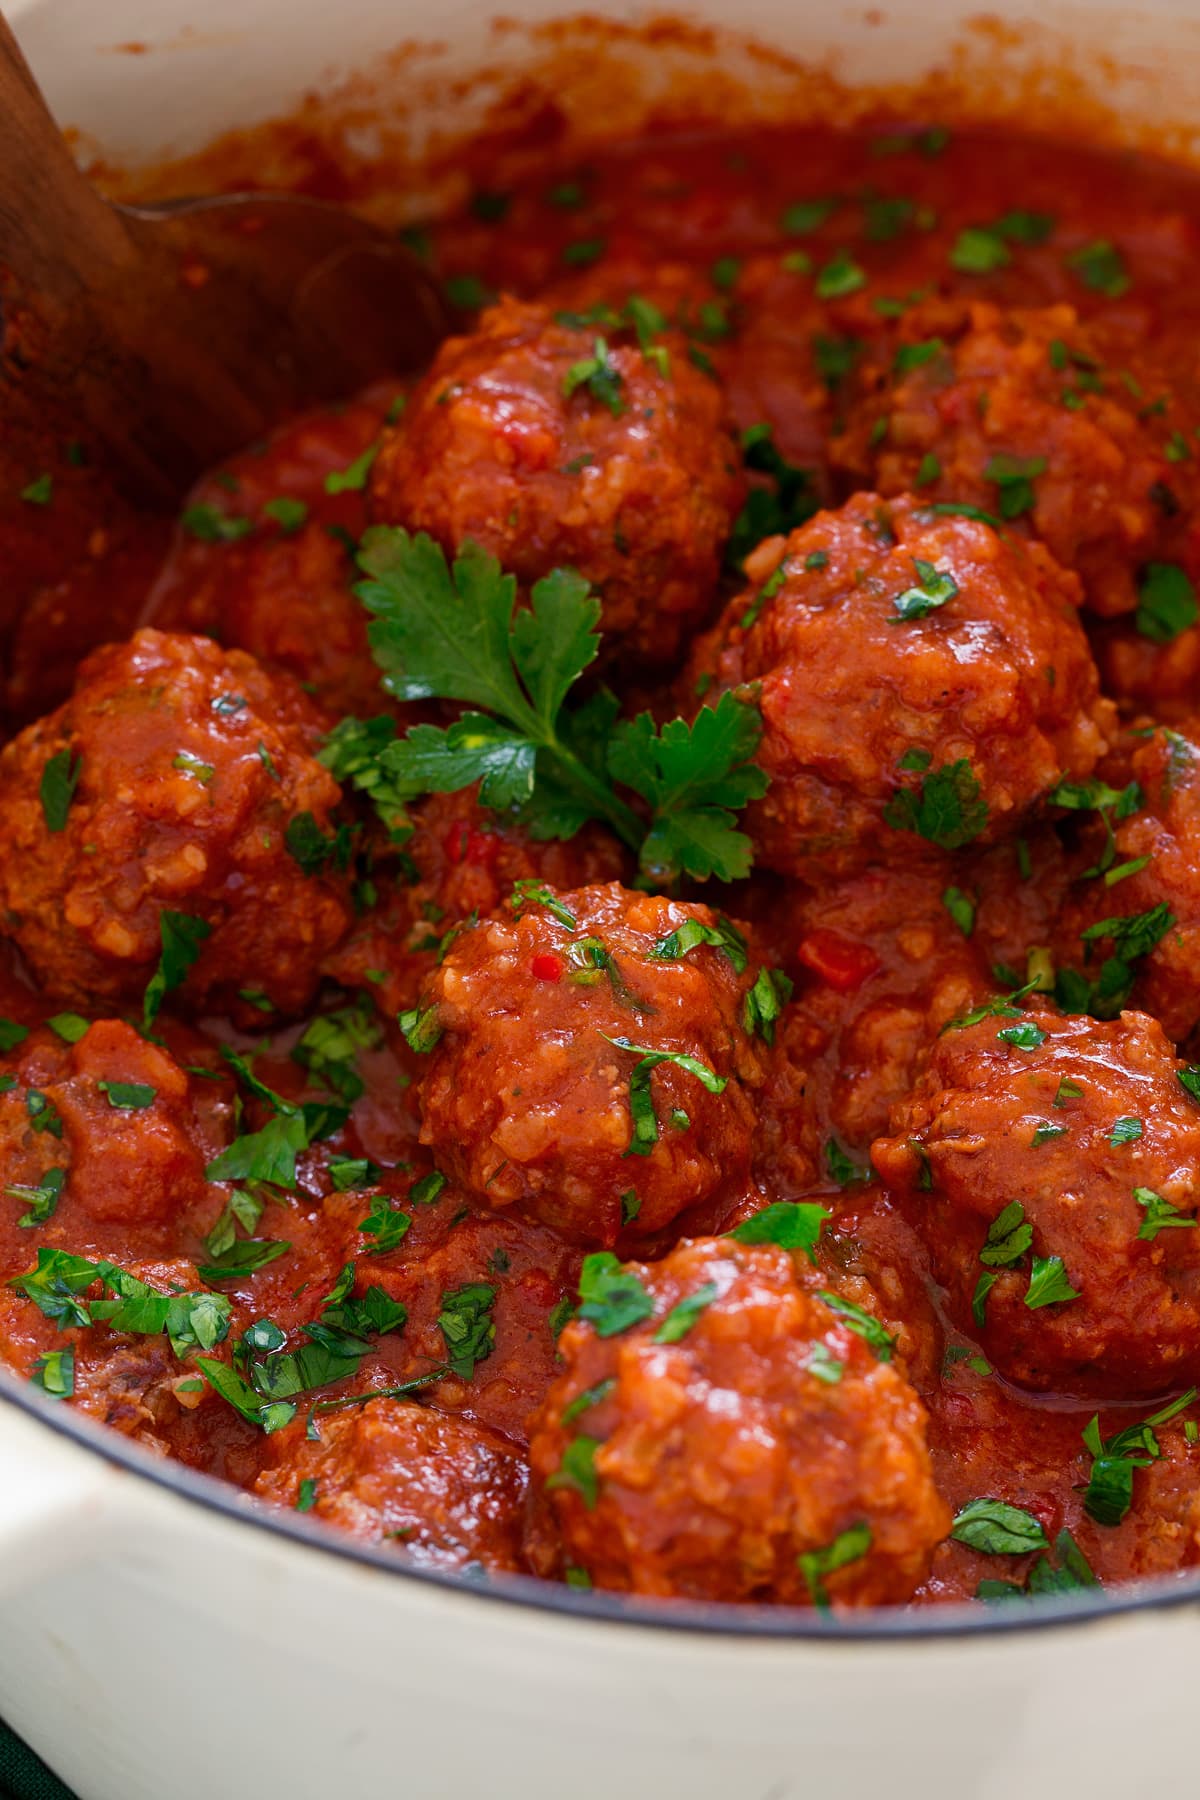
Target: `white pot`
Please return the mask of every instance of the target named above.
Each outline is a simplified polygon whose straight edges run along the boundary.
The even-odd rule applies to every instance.
[[[126,1443],[0,1376],[0,1710],[85,1800],[311,1800],[391,1794],[531,1800],[809,1800],[1005,1800],[1126,1799],[1157,1786],[1192,1793],[1191,1713],[1200,1640],[1200,1580],[1038,1610],[945,1610],[824,1625],[808,1613],[639,1610],[603,1597],[517,1582],[487,1589],[405,1573],[393,1561],[336,1541],[302,1520],[271,1524],[243,1497],[176,1466],[151,1463]],[[330,70],[364,63],[402,38],[435,33],[452,44],[439,68],[519,56],[520,42],[494,43],[478,0],[340,0],[18,0],[8,12],[58,112],[118,158],[195,147],[218,130],[276,113]],[[993,46],[1008,68],[1074,40],[1081,67],[1100,50],[1121,60],[1124,77],[1107,76],[1103,94],[1130,132],[1149,122],[1200,120],[1200,19],[1167,0],[1143,0],[1136,15],[1098,0],[1043,17],[1025,46]],[[834,51],[862,79],[912,79],[938,62],[971,8],[957,0],[921,0],[880,21],[786,0],[741,0],[736,24],[808,57]],[[558,0],[509,0],[505,11],[531,21],[564,10]],[[164,46],[147,55],[112,54],[112,45],[137,41]],[[620,0],[590,9],[628,18]],[[693,8],[719,22],[718,0]]]

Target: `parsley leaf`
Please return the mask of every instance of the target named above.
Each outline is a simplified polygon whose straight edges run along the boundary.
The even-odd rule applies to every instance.
[[[391,775],[380,753],[396,740],[396,721],[390,716],[384,715],[368,720],[345,718],[332,730],[316,756],[340,784],[352,786],[369,800],[393,842],[401,843],[411,834],[412,824],[405,808],[410,791]]]
[[[22,1201],[30,1208],[17,1222],[19,1227],[28,1228],[45,1223],[54,1213],[64,1188],[67,1172],[65,1168],[56,1166],[46,1170],[36,1185],[15,1184],[7,1186],[2,1190],[6,1196]]]
[[[593,354],[574,363],[563,378],[562,391],[568,400],[581,386],[586,387],[592,398],[607,408],[614,418],[620,417],[627,409],[621,394],[623,379],[618,368],[611,358],[607,341],[598,335],[593,342]]]
[[[1017,1555],[1049,1547],[1042,1525],[1032,1514],[995,1498],[981,1497],[967,1503],[955,1516],[950,1535],[953,1539],[986,1554],[1006,1554]]]
[[[616,702],[602,691],[573,712],[565,708],[566,695],[597,654],[599,605],[580,576],[560,569],[533,586],[529,605],[514,612],[516,585],[492,557],[468,542],[451,568],[429,537],[378,527],[364,537],[358,560],[368,578],[355,590],[374,617],[368,635],[387,690],[403,701],[440,697],[473,708],[445,729],[423,724],[379,750],[379,760],[399,800],[427,792],[451,792],[480,781],[484,803],[503,810],[520,806],[535,837],[572,836],[587,819],[602,819],[640,856],[645,874],[666,881],[678,873],[736,879],[750,868],[750,842],[733,829],[733,811],[766,791],[766,776],[750,761],[763,730],[756,706],[729,694],[690,723],[672,721],[659,734],[650,715],[616,724]],[[615,790],[614,781],[635,789],[652,807],[651,827]]]
[[[75,756],[69,749],[64,749],[48,759],[43,769],[39,790],[41,804],[46,827],[51,833],[60,833],[65,829],[70,806],[82,772],[82,755]]]
[[[793,982],[782,970],[763,967],[744,997],[741,1022],[748,1035],[759,1034],[769,1046],[774,1045],[776,1024],[793,991]]]
[[[183,913],[165,910],[159,916],[161,954],[157,969],[146,987],[143,1004],[143,1026],[148,1031],[157,1017],[167,993],[179,987],[201,955],[204,943],[212,933],[212,926],[205,920]]]
[[[821,501],[811,469],[790,464],[774,444],[772,425],[759,422],[745,430],[742,437],[743,459],[748,470],[767,477],[769,485],[753,485],[730,535],[725,557],[733,570],[740,572],[743,559],[767,537],[785,536],[810,519],[820,509]],[[827,384],[834,385],[847,372],[853,359],[845,346],[850,340],[817,339],[814,351]]]
[[[998,504],[1001,516],[1006,520],[1014,519],[1031,510],[1035,504],[1034,479],[1044,473],[1048,465],[1044,457],[1017,458],[1006,454],[999,454],[991,457],[984,469],[984,478],[996,483],[999,490]]]
[[[1140,1223],[1137,1235],[1139,1240],[1154,1241],[1162,1230],[1169,1228],[1194,1228],[1198,1222],[1194,1215],[1185,1215],[1180,1208],[1155,1191],[1147,1187],[1140,1186],[1133,1189],[1135,1202],[1145,1210],[1145,1217]]]
[[[75,1356],[72,1348],[44,1352],[36,1358],[30,1378],[32,1384],[39,1388],[51,1398],[56,1400],[69,1399],[74,1395],[75,1375]]]
[[[846,1327],[864,1340],[880,1362],[891,1362],[896,1342],[874,1315],[832,1291],[818,1290],[818,1296],[832,1312],[836,1314]]]
[[[913,561],[918,583],[895,596],[893,603],[896,612],[889,618],[889,623],[901,623],[922,618],[945,605],[959,593],[958,585],[952,573],[942,570],[925,560],[913,557]]]
[[[289,1241],[251,1238],[236,1239],[225,1249],[214,1255],[206,1262],[197,1264],[197,1272],[202,1280],[210,1284],[249,1277],[291,1249]]]
[[[667,1313],[654,1335],[653,1341],[658,1344],[668,1344],[678,1342],[689,1332],[703,1312],[717,1296],[716,1282],[707,1281],[693,1294],[682,1299]]]
[[[727,1085],[727,1078],[718,1076],[709,1066],[696,1058],[681,1052],[651,1050],[634,1044],[626,1037],[611,1038],[605,1033],[599,1033],[610,1044],[639,1058],[630,1075],[630,1110],[632,1125],[631,1137],[625,1155],[649,1156],[660,1137],[660,1127],[654,1105],[650,1079],[652,1071],[664,1063],[669,1063],[696,1077],[710,1093],[721,1094]]]
[[[822,1226],[832,1214],[820,1203],[779,1201],[769,1205],[745,1219],[727,1235],[744,1244],[773,1244],[788,1250],[802,1250],[814,1264],[815,1250]]]
[[[813,1604],[819,1611],[828,1611],[830,1603],[824,1584],[824,1577],[864,1557],[872,1546],[872,1533],[869,1524],[862,1522],[851,1527],[837,1536],[832,1543],[816,1550],[799,1553],[797,1561]]]
[[[572,1488],[580,1494],[588,1510],[594,1509],[598,1498],[599,1477],[594,1465],[596,1452],[601,1446],[601,1440],[581,1434],[569,1444],[564,1452],[559,1469],[548,1477],[545,1484],[547,1490],[565,1487]]]
[[[724,952],[736,973],[742,973],[746,967],[748,956],[746,941],[741,932],[727,919],[718,914],[717,925],[711,926],[696,918],[687,919],[684,924],[657,941],[648,953],[650,959],[668,961],[681,960],[693,949],[701,945],[709,945]]]
[[[912,832],[943,849],[958,849],[975,840],[986,827],[988,814],[977,777],[967,759],[960,759],[926,776],[916,789],[902,788],[892,796],[884,813],[885,823],[894,829]]]
[[[598,1336],[606,1338],[620,1334],[653,1315],[655,1301],[634,1271],[622,1267],[616,1255],[611,1252],[596,1252],[584,1257],[579,1280],[580,1307],[577,1316],[592,1324]]]
[[[1141,635],[1158,644],[1170,643],[1196,622],[1200,612],[1193,583],[1183,568],[1176,564],[1151,562],[1142,570],[1138,584],[1138,605],[1135,616],[1136,628]]]
[[[498,1291],[494,1287],[481,1283],[470,1283],[443,1293],[437,1322],[446,1345],[448,1364],[460,1380],[471,1380],[477,1363],[490,1356],[494,1346],[496,1329],[490,1314]]]
[[[1107,1440],[1101,1440],[1098,1415],[1094,1415],[1082,1433],[1085,1446],[1092,1454],[1093,1462],[1084,1495],[1084,1510],[1100,1525],[1114,1526],[1122,1522],[1132,1505],[1134,1472],[1161,1458],[1162,1453],[1154,1428],[1169,1421],[1192,1404],[1197,1399],[1197,1389],[1193,1387],[1139,1424],[1125,1428]]]
[[[1033,1227],[1026,1221],[1023,1204],[1015,1200],[1003,1208],[990,1225],[980,1255],[980,1261],[989,1267],[1007,1267],[1019,1262],[1032,1245]]]
[[[1040,1257],[1034,1254],[1028,1290],[1024,1298],[1025,1307],[1035,1309],[1048,1305],[1064,1304],[1080,1297],[1080,1292],[1071,1286],[1062,1258],[1058,1256]]]

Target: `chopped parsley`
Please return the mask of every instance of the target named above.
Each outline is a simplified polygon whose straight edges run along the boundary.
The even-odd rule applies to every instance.
[[[741,436],[743,457],[747,470],[768,477],[768,485],[752,485],[743,509],[734,524],[727,548],[727,562],[738,572],[744,559],[765,537],[785,536],[813,517],[822,504],[810,469],[789,463],[774,443],[772,425],[761,422],[747,428]],[[833,375],[827,363],[822,365],[826,381],[841,379],[840,373]]]
[[[818,299],[831,300],[846,297],[866,286],[867,275],[847,250],[840,250],[816,275],[815,292]]]
[[[1139,1207],[1144,1209],[1145,1216],[1140,1223],[1137,1235],[1139,1240],[1154,1241],[1162,1230],[1169,1228],[1194,1228],[1198,1221],[1194,1215],[1185,1214],[1180,1208],[1152,1189],[1139,1185],[1133,1189],[1134,1198]]]
[[[159,916],[161,952],[157,970],[146,987],[143,1004],[143,1025],[147,1031],[152,1027],[167,994],[181,985],[200,956],[205,942],[211,934],[212,926],[205,920],[183,913],[165,910]]]
[[[1031,1513],[995,1498],[981,1497],[969,1502],[956,1514],[950,1534],[953,1539],[985,1554],[1018,1555],[1049,1548],[1042,1524]]]
[[[375,1240],[370,1254],[377,1255],[386,1254],[397,1248],[407,1233],[412,1223],[411,1215],[405,1212],[394,1199],[382,1193],[373,1197],[367,1217],[359,1222],[357,1230]]]
[[[446,1345],[447,1361],[454,1374],[464,1381],[471,1379],[478,1363],[490,1356],[494,1347],[496,1330],[491,1314],[497,1292],[496,1287],[483,1283],[469,1283],[443,1293],[437,1323]]]
[[[1099,240],[1081,248],[1067,258],[1067,265],[1087,288],[1110,299],[1120,298],[1127,292],[1131,284],[1127,268],[1119,250],[1107,240]]]
[[[23,1202],[29,1209],[18,1221],[18,1227],[28,1228],[43,1224],[52,1216],[61,1197],[67,1176],[67,1169],[56,1166],[46,1169],[36,1185],[14,1184],[2,1189],[5,1195]]]
[[[949,886],[943,891],[942,902],[954,923],[965,938],[969,938],[973,933],[976,911],[976,902],[970,895],[956,886]]]
[[[728,1078],[721,1077],[699,1059],[681,1052],[652,1050],[635,1044],[625,1037],[610,1037],[605,1033],[600,1033],[612,1046],[640,1058],[630,1074],[629,1101],[632,1129],[626,1155],[649,1156],[660,1139],[660,1126],[653,1099],[651,1077],[653,1070],[664,1064],[670,1064],[695,1077],[707,1091],[715,1095],[723,1094]]]
[[[30,1378],[31,1383],[42,1390],[49,1397],[56,1400],[70,1399],[74,1395],[75,1379],[75,1354],[70,1347],[41,1353],[35,1360]]]
[[[57,833],[65,830],[69,811],[82,771],[82,755],[75,755],[67,748],[49,758],[44,766],[40,781],[39,792],[43,815],[48,832]]]
[[[1144,1129],[1143,1122],[1138,1116],[1122,1116],[1115,1120],[1110,1135],[1109,1142],[1114,1147],[1134,1142],[1142,1138]]]
[[[180,516],[180,524],[187,533],[201,541],[211,543],[231,542],[239,540],[249,535],[253,528],[253,522],[249,518],[222,513],[209,505],[198,505],[185,509]]]
[[[372,444],[342,470],[332,472],[325,477],[324,488],[326,494],[333,496],[348,492],[364,491],[369,475],[381,445],[377,442]]]
[[[578,1316],[592,1325],[599,1337],[606,1338],[618,1335],[651,1317],[654,1311],[654,1299],[633,1270],[624,1268],[612,1252],[596,1252],[584,1257],[579,1280],[580,1305]]]
[[[1033,509],[1036,498],[1033,481],[1047,470],[1047,459],[1043,457],[1020,458],[1006,454],[998,454],[990,458],[984,469],[984,478],[998,485],[998,510],[1004,520],[1012,520]]]
[[[293,535],[300,530],[307,520],[309,509],[306,503],[296,498],[285,496],[279,496],[264,503],[262,510],[265,515],[279,525],[281,532],[284,536]]]
[[[106,1094],[110,1107],[120,1110],[143,1110],[149,1108],[157,1097],[157,1090],[150,1084],[98,1080],[97,1088]]]
[[[1037,1309],[1047,1305],[1064,1304],[1080,1298],[1080,1291],[1073,1288],[1068,1278],[1062,1258],[1058,1256],[1040,1257],[1035,1254],[1032,1259],[1032,1266],[1028,1289],[1024,1299],[1025,1306],[1030,1309]]]
[[[866,1556],[872,1546],[872,1532],[868,1523],[861,1522],[840,1533],[830,1544],[816,1550],[799,1553],[797,1562],[813,1605],[820,1611],[827,1612],[831,1606],[824,1582],[825,1577]]]
[[[822,1226],[831,1215],[827,1209],[818,1203],[781,1201],[772,1203],[746,1218],[727,1235],[744,1244],[773,1244],[790,1251],[801,1250],[815,1263],[815,1250]]]
[[[565,397],[569,398],[581,387],[585,387],[593,399],[607,408],[615,419],[626,411],[626,404],[621,393],[623,379],[618,368],[612,360],[607,342],[603,337],[598,336],[594,339],[592,356],[576,361],[563,377],[562,390]]]
[[[835,1137],[829,1137],[824,1146],[824,1159],[830,1179],[840,1188],[869,1181],[871,1173],[847,1154]]]
[[[927,775],[916,789],[904,788],[894,793],[884,813],[884,822],[893,829],[912,832],[943,849],[949,850],[961,848],[978,837],[987,825],[988,813],[978,780],[969,762],[964,757]]]
[[[665,961],[681,960],[693,949],[702,945],[710,946],[725,953],[736,973],[741,973],[747,965],[747,945],[742,933],[727,919],[718,914],[716,925],[709,925],[696,918],[690,918],[682,925],[655,942],[647,954],[651,959]]]
[[[878,1319],[864,1309],[832,1291],[818,1290],[818,1296],[849,1330],[864,1340],[880,1362],[888,1363],[892,1360],[896,1342]]]
[[[558,1470],[548,1477],[545,1484],[547,1490],[568,1488],[578,1492],[588,1510],[593,1510],[598,1501],[599,1477],[595,1467],[595,1455],[602,1441],[588,1435],[579,1435],[566,1447]]]
[[[1138,632],[1151,641],[1160,644],[1171,643],[1185,630],[1195,624],[1200,613],[1194,586],[1183,568],[1176,564],[1151,562],[1142,570],[1138,583],[1138,605],[1134,619]]]
[[[955,598],[959,591],[957,582],[949,571],[937,569],[932,563],[915,557],[913,561],[918,583],[895,596],[892,603],[895,610],[888,623],[900,623],[923,618]]]
[[[1083,1432],[1083,1441],[1093,1460],[1084,1496],[1084,1509],[1100,1525],[1115,1526],[1125,1518],[1132,1504],[1134,1472],[1161,1458],[1162,1452],[1154,1429],[1172,1419],[1196,1401],[1198,1389],[1191,1387],[1183,1394],[1140,1423],[1123,1429],[1107,1440],[1101,1438],[1098,1415],[1094,1415]]]
[[[763,967],[743,999],[742,1024],[748,1035],[759,1034],[769,1046],[774,1044],[776,1024],[793,992],[793,982],[782,970]]]

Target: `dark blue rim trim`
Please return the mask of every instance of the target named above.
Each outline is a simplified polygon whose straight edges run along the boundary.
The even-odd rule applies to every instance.
[[[455,1596],[630,1627],[731,1638],[824,1641],[831,1646],[898,1640],[906,1642],[951,1638],[992,1638],[999,1634],[1078,1628],[1124,1615],[1200,1603],[1200,1573],[1129,1585],[1110,1593],[981,1607],[951,1606],[880,1610],[824,1619],[807,1609],[681,1601],[653,1602],[511,1575],[481,1580],[409,1567],[395,1556],[303,1518],[248,1505],[243,1491],[173,1460],[153,1458],[125,1438],[44,1397],[0,1368],[0,1404],[12,1404],[44,1426],[82,1448],[193,1505],[219,1513],[238,1525],[283,1536],[320,1553],[384,1571],[391,1579],[417,1581]]]

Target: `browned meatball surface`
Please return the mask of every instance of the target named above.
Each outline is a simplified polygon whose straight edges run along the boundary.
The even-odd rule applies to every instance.
[[[95,1244],[97,1228],[156,1224],[176,1216],[205,1195],[205,1156],[189,1100],[189,1077],[164,1048],[147,1041],[129,1025],[117,1020],[88,1021],[62,1014],[57,1027],[31,1033],[0,1075],[0,1169],[6,1193],[27,1203],[31,1232],[37,1223],[40,1243]]]
[[[1178,1046],[1190,1044],[1200,1024],[1200,722],[1193,718],[1179,728],[1140,729],[1125,739],[1102,770],[1110,778],[1098,791],[1080,796],[1093,799],[1074,860],[1076,877],[1058,922],[1059,996],[1065,1005],[1111,1017],[1127,1000],[1153,1014]]]
[[[747,963],[744,943],[721,947],[719,917],[711,908],[633,892],[614,884],[563,892],[518,884],[508,904],[458,937],[424,989],[409,1041],[433,1045],[418,1091],[423,1142],[435,1147],[445,1171],[486,1207],[520,1205],[531,1215],[578,1240],[612,1244],[625,1225],[636,1235],[658,1231],[694,1205],[745,1186],[755,1125],[752,1091],[762,1081],[764,1043],[757,1033],[750,988],[771,980]]]
[[[554,312],[544,305],[506,300],[485,312],[473,334],[447,341],[384,442],[372,470],[368,499],[373,520],[429,532],[449,553],[471,539],[495,554],[523,585],[570,565],[593,584],[602,602],[602,630],[628,653],[662,662],[676,653],[687,631],[707,616],[715,595],[721,552],[741,499],[740,456],[725,419],[719,384],[688,361],[686,340],[673,331],[637,332]]]
[[[271,1440],[278,1463],[261,1474],[255,1491],[279,1506],[297,1508],[360,1539],[394,1548],[408,1561],[430,1569],[453,1570],[472,1565],[492,1572],[517,1569],[528,1471],[519,1456],[498,1437],[477,1426],[408,1402],[380,1399],[321,1420],[316,1442],[306,1439],[302,1422]]]
[[[239,990],[253,990],[281,1012],[299,1011],[315,990],[319,963],[349,922],[348,883],[330,817],[340,789],[314,757],[318,721],[303,693],[286,677],[268,675],[253,659],[237,651],[223,652],[208,640],[144,631],[128,642],[98,650],[82,665],[73,698],[6,745],[0,757],[2,923],[50,994],[75,1002],[96,995],[136,1005],[160,959],[165,915],[184,915],[203,940],[183,992],[192,1005],[236,1006]]]
[[[930,844],[947,851],[1012,833],[1064,774],[1088,775],[1106,744],[1113,707],[1099,696],[1096,672],[1076,612],[1078,586],[1038,545],[1022,546],[975,520],[934,515],[910,498],[888,503],[862,493],[836,512],[822,512],[787,539],[766,542],[747,565],[754,585],[732,601],[693,659],[693,685],[706,696],[756,683],[765,727],[756,758],[772,780],[768,793],[744,814],[760,861],[783,872],[819,881],[880,858],[906,862]]]
[[[1087,606],[1103,615],[1131,611],[1138,605],[1140,565],[1169,557],[1187,501],[1194,500],[1194,477],[1167,450],[1197,423],[1148,358],[1131,368],[1129,340],[1081,323],[1071,306],[1012,312],[986,303],[934,300],[908,311],[895,340],[860,369],[845,429],[832,445],[833,459],[847,480],[892,495],[916,491],[936,502],[965,502],[1031,528],[1061,564],[1080,574]]]
[[[269,668],[281,670],[298,680],[317,703],[337,717],[347,714],[369,717],[386,710],[388,703],[368,646],[365,614],[352,589],[357,574],[346,544],[322,523],[312,522],[291,533],[251,537],[242,542],[205,547],[206,555],[193,554],[180,570],[157,623],[170,630],[211,633],[224,645],[249,652]]]
[[[772,1245],[748,1246],[728,1238],[686,1241],[660,1262],[584,1273],[584,1293],[592,1292],[600,1273],[621,1284],[621,1300],[593,1298],[559,1340],[565,1367],[533,1424],[531,1466],[538,1503],[528,1549],[535,1568],[545,1573],[579,1568],[598,1586],[655,1595],[863,1606],[910,1598],[951,1521],[933,1484],[925,1441],[925,1409],[905,1378],[796,1276],[790,1255]]]
[[[885,1183],[908,1199],[959,1328],[977,1339],[999,1372],[1024,1386],[1124,1399],[1170,1391],[1200,1377],[1200,1255],[1194,1174],[1200,1151],[1200,1102],[1178,1077],[1182,1068],[1156,1021],[1130,1011],[1109,1022],[1002,1004],[976,1023],[943,1031],[913,1099],[893,1110],[892,1135],[875,1143],[872,1157]]]

